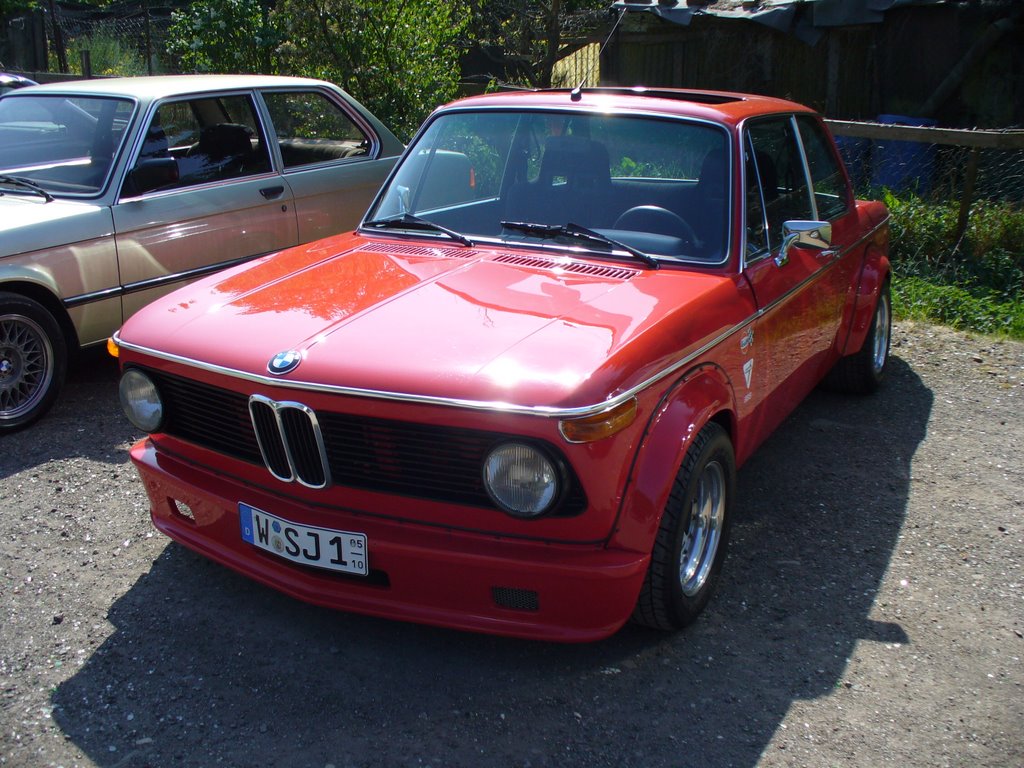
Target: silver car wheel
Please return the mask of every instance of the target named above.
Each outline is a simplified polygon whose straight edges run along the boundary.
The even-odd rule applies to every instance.
[[[890,303],[890,295],[888,291],[882,291],[877,302],[874,323],[874,331],[872,351],[872,367],[876,376],[880,375],[887,362],[889,354],[891,314]]]
[[[49,390],[54,372],[54,354],[50,339],[40,326],[30,318],[16,314],[0,315],[0,421],[17,420],[36,407]]]
[[[725,516],[726,498],[724,472],[719,462],[710,462],[705,467],[698,481],[698,487],[691,507],[688,527],[684,535],[680,554],[679,577],[682,592],[691,598],[700,591],[706,582],[717,553]]]

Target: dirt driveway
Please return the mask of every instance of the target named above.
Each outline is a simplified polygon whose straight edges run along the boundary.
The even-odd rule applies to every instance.
[[[73,374],[62,402],[46,421],[0,442],[0,766],[335,766],[687,766],[1024,766],[1024,344],[971,339],[937,327],[899,325],[891,378],[877,396],[860,400],[816,392],[742,470],[734,534],[721,591],[697,625],[673,637],[629,627],[605,642],[587,646],[556,646],[451,632],[336,613],[293,602],[206,561],[152,532],[142,489],[125,457],[135,435],[117,406],[114,366],[98,354]]]

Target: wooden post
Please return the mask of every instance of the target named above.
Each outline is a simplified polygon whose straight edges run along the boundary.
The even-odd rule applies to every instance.
[[[143,0],[144,29],[145,45],[146,52],[147,70],[147,75],[153,75],[153,55],[151,35],[151,29],[150,12],[148,0]]]
[[[978,158],[978,148],[972,148],[969,153],[965,171],[964,185],[962,191],[955,240],[957,249],[966,232],[969,222],[969,216],[977,174]]]
[[[54,46],[57,57],[59,69],[61,73],[67,74],[69,70],[67,62],[66,51],[62,32],[57,14],[57,9],[54,0],[49,0],[49,6],[52,26]]]

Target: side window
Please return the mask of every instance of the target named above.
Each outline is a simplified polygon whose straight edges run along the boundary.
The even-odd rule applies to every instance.
[[[831,143],[823,133],[821,126],[810,116],[800,116],[797,120],[810,171],[819,218],[828,221],[836,219],[849,211],[846,181],[837,158],[833,152]]]
[[[748,134],[744,147],[745,170],[746,176],[746,248],[748,257],[766,251],[768,246],[764,206],[755,157],[755,153]]]
[[[766,215],[770,248],[775,249],[782,243],[782,223],[791,220],[808,220],[813,218],[813,208],[799,145],[792,120],[788,116],[752,122],[747,130],[761,187]]]
[[[341,107],[322,93],[314,91],[290,91],[286,92],[264,92],[263,96],[275,128],[285,170],[320,163],[367,156],[371,148],[370,138]]]
[[[257,121],[251,99],[245,95],[168,102],[160,105],[145,132],[142,146],[125,186],[125,194],[130,195],[180,188],[268,172],[270,168],[269,155]]]

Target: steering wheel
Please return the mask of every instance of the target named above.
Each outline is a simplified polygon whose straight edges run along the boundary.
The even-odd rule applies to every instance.
[[[649,232],[677,237],[684,240],[693,245],[698,243],[698,239],[692,227],[681,217],[675,213],[659,206],[649,205],[640,205],[627,210],[620,215],[614,225],[614,229],[625,229],[642,232]]]

